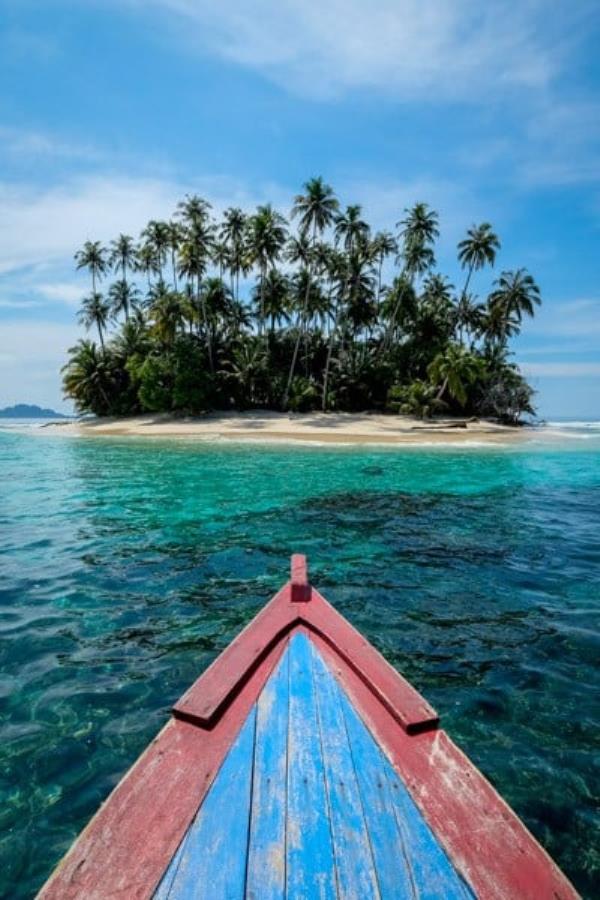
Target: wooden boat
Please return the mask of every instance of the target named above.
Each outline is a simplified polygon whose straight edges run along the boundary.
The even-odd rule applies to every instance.
[[[436,712],[307,581],[305,557],[295,555],[290,580],[175,705],[171,719],[109,797],[39,893],[43,900],[129,898],[208,898],[250,898],[254,900],[332,898],[494,898],[498,900],[565,900],[578,896],[570,883],[489,783],[441,729]]]

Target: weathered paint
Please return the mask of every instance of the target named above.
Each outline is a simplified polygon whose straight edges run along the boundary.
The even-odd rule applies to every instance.
[[[245,884],[249,826],[248,812],[251,803],[252,765],[255,739],[256,709],[254,706],[235,741],[187,834],[182,846],[168,868],[155,896],[156,900],[175,898],[179,900],[213,900],[220,897],[229,900],[242,900],[245,896]]]
[[[169,722],[115,789],[68,852],[38,896],[42,900],[142,900],[151,897],[208,790],[221,764],[247,717],[263,686],[285,649],[283,642],[267,657],[246,682],[244,691],[239,694],[223,714],[217,729],[205,730],[186,722],[173,719]]]
[[[563,874],[495,790],[440,728],[413,735],[407,734],[383,704],[373,702],[373,695],[365,683],[325,641],[315,634],[313,639],[348,695],[353,706],[383,749],[451,860],[481,900],[574,900],[579,896]]]
[[[297,634],[292,640],[294,651],[290,656],[289,669],[290,696],[289,702],[288,758],[286,842],[286,887],[288,896],[296,898],[310,897],[320,900],[336,897],[336,877],[329,817],[326,813],[327,801],[321,744],[310,654],[306,639]]]
[[[353,750],[358,763],[356,768],[364,797],[373,797],[377,811],[377,822],[371,816],[369,825],[373,829],[372,845],[377,848],[377,870],[382,882],[382,898],[392,898],[400,896],[414,897],[420,900],[465,900],[474,896],[458,875],[447,856],[385,756],[363,724],[344,692],[340,690],[340,701]]]
[[[579,895],[498,794],[440,728],[435,710],[312,588],[305,603],[292,602],[292,582],[284,587],[175,706],[174,719],[161,732],[90,823],[40,893],[43,898],[102,900],[113,898],[150,898],[220,766],[293,631],[305,628],[350,699],[352,705],[383,749],[455,866],[482,900],[572,900]],[[380,833],[382,843],[390,837]]]
[[[299,632],[290,640],[289,648],[260,695],[157,890],[154,900],[211,900],[215,898],[262,900],[269,898],[335,898],[341,900],[388,900],[392,898],[468,900],[471,896],[405,790],[400,801],[393,795],[400,785],[388,761],[348,701],[307,634]],[[372,781],[389,784],[385,818],[393,837],[375,855],[371,847],[378,838],[383,824],[369,817],[375,828],[371,834],[363,811],[371,805],[370,788]],[[358,776],[367,767],[369,778]]]
[[[330,825],[333,839],[339,897],[345,900],[369,900],[380,896],[376,871],[363,809],[371,801],[368,795],[361,796],[340,700],[340,690],[313,644],[305,640],[301,651],[310,658],[315,683]],[[291,650],[295,652],[302,635],[292,638]]]
[[[254,757],[254,771],[247,878],[247,900],[277,900],[285,896],[286,850],[287,771],[289,672],[289,655],[286,653],[260,695],[257,706],[256,743]]]

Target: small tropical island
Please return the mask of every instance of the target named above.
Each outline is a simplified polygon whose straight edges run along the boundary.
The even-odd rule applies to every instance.
[[[321,177],[307,181],[287,217],[267,203],[251,214],[229,207],[217,222],[209,203],[196,195],[184,198],[170,221],[149,221],[138,240],[122,233],[107,246],[88,240],[76,255],[77,268],[89,271],[91,291],[82,301],[78,319],[98,340],[82,339],[71,350],[63,374],[64,391],[80,412],[114,418],[162,414],[189,415],[260,410],[290,414],[394,413],[423,419],[476,416],[507,427],[520,424],[524,415],[534,415],[533,391],[511,358],[509,343],[541,302],[540,289],[525,268],[489,276],[500,250],[500,240],[488,222],[473,225],[457,246],[457,271],[452,278],[437,271],[436,242],[440,234],[439,215],[424,202],[406,209],[393,231],[372,231],[358,204],[342,207],[332,188]]]
[[[69,417],[52,409],[39,407],[38,405],[22,403],[0,409],[0,418],[16,418],[39,419],[57,419],[59,420],[68,419]]]

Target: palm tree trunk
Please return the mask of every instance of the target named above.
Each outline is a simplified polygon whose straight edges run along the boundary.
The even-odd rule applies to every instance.
[[[474,264],[470,264],[465,284],[462,292],[462,296],[465,297],[467,292],[474,268]]]
[[[202,313],[203,325],[205,333],[205,337],[211,373],[214,373],[214,367],[213,360],[211,335],[209,326],[205,299],[201,290],[201,283],[200,274],[197,272],[197,301],[199,301]]]
[[[97,324],[98,333],[103,354],[105,351],[105,347],[103,333],[102,328],[99,322]]]
[[[299,346],[302,336],[302,332],[304,327],[309,298],[312,279],[312,272],[313,252],[316,239],[316,223],[313,222],[312,236],[311,241],[311,252],[307,274],[308,274],[305,295],[299,323],[300,327],[295,346],[283,400],[284,411],[287,408],[289,393],[295,370],[297,359]]]
[[[172,266],[173,280],[175,292],[178,292],[177,275],[176,271],[175,256],[175,252],[173,248],[171,251],[171,260]]]
[[[327,398],[329,375],[331,361],[332,357],[335,334],[336,334],[338,322],[338,305],[336,305],[335,317],[329,338],[328,349],[324,374],[322,401],[322,411],[325,412],[327,408]]]
[[[447,388],[448,384],[448,377],[446,377],[443,381],[441,386],[436,397],[436,401],[440,401]]]

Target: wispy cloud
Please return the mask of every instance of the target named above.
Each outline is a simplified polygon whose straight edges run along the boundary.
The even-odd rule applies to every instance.
[[[46,159],[82,160],[93,163],[106,161],[107,155],[94,146],[66,140],[48,133],[4,125],[0,125],[0,154],[13,160],[23,161],[24,156],[28,161],[41,158]]]
[[[258,0],[250,5],[242,0],[225,0],[217,5],[209,0],[151,0],[151,4],[185,26],[185,42],[194,43],[205,53],[254,69],[292,91],[314,97],[330,97],[352,88],[373,88],[403,98],[424,98],[457,97],[468,100],[511,87],[539,88],[547,85],[561,65],[564,47],[557,23],[569,14],[569,6],[561,1],[554,6],[552,21],[546,16],[547,6],[540,0],[525,0],[518,4],[503,0],[483,4],[476,0],[428,0],[380,0],[367,4],[359,0],[279,0]],[[128,0],[137,8],[148,10],[148,0]]]
[[[523,361],[519,365],[527,377],[559,377],[563,378],[580,377],[595,377],[600,376],[600,362],[543,362]]]
[[[565,338],[577,338],[590,339],[600,337],[600,299],[590,298],[584,298],[571,301],[548,304],[543,305],[536,318],[536,333],[543,336],[549,336]]]
[[[80,334],[76,324],[61,324],[50,321],[31,322],[15,320],[3,321],[0,330],[0,406],[9,405],[20,402],[32,402],[44,406],[61,405],[64,409],[66,404],[60,404],[59,371],[66,361],[68,348],[76,342]]]

